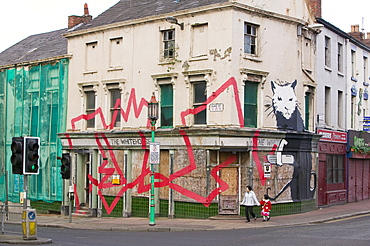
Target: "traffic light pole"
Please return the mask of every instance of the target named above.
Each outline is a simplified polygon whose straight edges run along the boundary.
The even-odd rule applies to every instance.
[[[24,186],[23,191],[24,189],[23,205],[23,209],[26,210],[27,208],[27,200],[28,184],[28,175],[23,175],[24,179]]]

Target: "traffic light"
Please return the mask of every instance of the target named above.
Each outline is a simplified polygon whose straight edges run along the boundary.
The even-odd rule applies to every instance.
[[[24,157],[23,174],[29,174],[34,175],[39,173],[39,156],[40,138],[36,137],[25,137],[24,140]]]
[[[62,154],[61,163],[61,171],[62,179],[70,179],[71,173],[71,157],[69,153],[64,153]]]
[[[24,138],[22,137],[13,137],[12,140],[11,148],[12,152],[11,158],[12,168],[12,173],[15,174],[23,174],[23,152]]]

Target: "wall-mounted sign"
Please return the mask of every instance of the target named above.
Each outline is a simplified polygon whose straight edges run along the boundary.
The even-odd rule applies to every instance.
[[[160,162],[160,143],[156,142],[151,142],[150,145],[150,164],[159,164]]]
[[[320,140],[322,141],[326,141],[342,143],[346,143],[347,141],[347,133],[323,129],[319,129],[318,128],[317,133],[323,136],[321,138]]]
[[[363,131],[365,131],[369,132],[370,130],[370,117],[368,116],[364,116],[363,119]]]
[[[212,103],[214,104],[210,104],[209,107],[210,112],[222,112],[224,109],[224,104],[222,103]]]
[[[351,95],[353,96],[357,96],[357,89],[355,85],[354,84],[351,88]]]
[[[269,178],[271,175],[271,164],[269,163],[264,163],[264,178]]]

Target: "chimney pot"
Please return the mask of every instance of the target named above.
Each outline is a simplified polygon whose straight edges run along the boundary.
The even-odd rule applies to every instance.
[[[84,5],[84,14],[85,16],[90,14],[89,13],[88,5],[86,2]]]

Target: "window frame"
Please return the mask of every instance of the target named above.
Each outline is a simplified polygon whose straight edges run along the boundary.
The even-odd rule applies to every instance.
[[[343,155],[335,154],[327,154],[326,157],[326,176],[327,184],[341,184],[345,183],[345,162],[344,157]]]
[[[258,46],[258,41],[257,43],[258,36],[258,32],[259,26],[248,22],[244,22],[243,29],[243,48],[244,54],[255,56],[259,55],[258,54],[257,50]],[[250,27],[250,31],[248,34],[248,25]],[[248,43],[247,40],[248,36],[250,39],[250,41]],[[253,29],[254,31],[254,32],[252,31]]]
[[[243,104],[244,114],[244,127],[258,128],[258,104],[259,82],[252,81],[248,80],[247,80],[245,81],[244,82],[244,100]],[[247,101],[247,96],[251,94],[252,92],[251,88],[247,86],[249,85],[249,84],[254,86],[253,91],[255,95],[252,102],[251,100]],[[247,108],[251,108],[252,106],[254,109],[255,113],[253,116],[253,120],[250,116],[250,110],[247,110]],[[253,124],[248,124],[247,120],[251,120]]]
[[[162,35],[162,58],[167,59],[174,59],[176,55],[176,48],[175,29],[166,29],[168,30],[163,30],[161,31]],[[169,35],[170,33],[171,35],[171,36]]]
[[[331,38],[327,36],[325,36],[324,45],[325,53],[324,51],[325,57],[324,61],[325,63],[325,67],[330,68],[331,68]]]
[[[164,84],[160,84],[160,92],[161,90],[160,99],[160,127],[163,128],[173,128],[174,124],[173,115],[175,114],[173,113],[174,107],[174,100],[173,95],[174,97],[173,84],[171,83],[168,83]],[[170,87],[169,91],[171,92],[170,95],[164,93],[164,87]],[[171,102],[168,105],[167,102]],[[168,120],[164,120],[167,119],[170,118],[170,120]],[[169,123],[168,125],[169,121],[171,121],[170,125]],[[170,100],[167,99],[170,97]],[[164,99],[166,98],[167,100]]]
[[[207,81],[203,80],[198,80],[200,81],[192,81],[192,105],[193,109],[196,109],[198,107],[202,106],[207,99]],[[207,106],[205,109],[197,114],[194,114],[193,123],[195,125],[206,125],[207,123]],[[201,87],[201,91],[204,87],[204,101],[200,100],[197,100],[196,96],[200,95],[200,94],[196,92],[196,88],[200,85],[205,85]]]
[[[95,113],[96,107],[96,94],[93,88],[93,86],[85,86],[84,89],[84,110],[86,115],[92,114]],[[96,127],[95,117],[89,120],[86,120],[86,128],[89,129],[89,128],[91,129]],[[93,97],[94,107],[92,108],[91,109],[88,105],[90,101],[89,97],[91,94]]]

